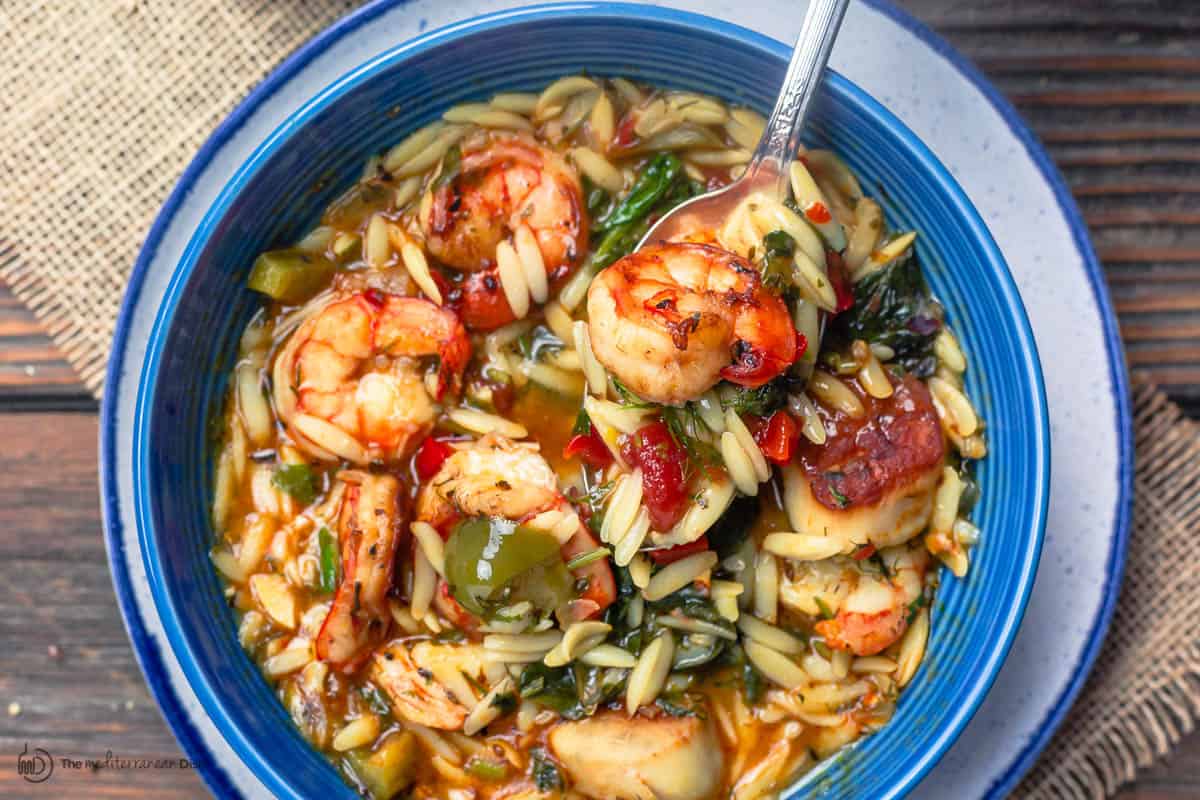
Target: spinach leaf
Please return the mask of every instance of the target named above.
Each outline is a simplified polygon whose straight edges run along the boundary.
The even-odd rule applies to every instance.
[[[531,750],[531,776],[538,791],[544,793],[549,793],[564,789],[564,782],[558,767],[542,748],[538,747]]]
[[[762,281],[767,288],[777,293],[792,284],[792,266],[796,244],[794,238],[784,230],[775,230],[766,234],[763,239],[764,249],[761,265]]]
[[[574,671],[566,667],[554,668],[548,667],[538,661],[525,667],[518,682],[518,690],[521,697],[557,711],[566,719],[580,719],[587,715],[586,710],[580,705]]]
[[[735,553],[749,534],[761,511],[758,498],[738,495],[717,521],[706,533],[710,548],[714,550],[722,561]]]
[[[653,217],[660,216],[701,191],[703,187],[687,179],[681,160],[673,153],[660,153],[650,160],[637,177],[628,194],[616,205],[611,214],[596,223],[592,231],[600,237],[590,265],[593,270],[603,269],[633,250],[649,228]]]
[[[862,339],[871,344],[881,344],[891,348],[896,354],[896,359],[905,369],[922,377],[930,375],[937,366],[933,353],[933,342],[942,327],[943,309],[932,297],[915,255],[899,260],[867,276],[854,285],[854,306],[834,318],[834,330],[847,341]]]
[[[273,485],[285,492],[302,504],[306,506],[313,502],[317,495],[320,487],[317,473],[308,464],[287,464],[277,468],[272,478]]]
[[[718,658],[729,643],[727,640],[710,635],[703,637],[684,635],[679,640],[673,655],[672,671],[686,671],[698,668],[706,665]]]
[[[628,194],[620,202],[611,215],[597,224],[597,232],[607,232],[629,224],[645,217],[659,200],[666,196],[683,173],[683,165],[680,159],[672,153],[660,153],[654,157],[638,175]]]

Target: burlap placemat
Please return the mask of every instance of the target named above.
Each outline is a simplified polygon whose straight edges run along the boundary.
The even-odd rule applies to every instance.
[[[350,0],[275,3],[270,0],[78,0],[0,5],[0,117],[4,122],[0,179],[0,275],[43,321],[89,388],[99,396],[114,323],[125,281],[145,233],[180,172],[213,128],[280,58],[356,4]],[[1142,384],[1135,392],[1137,450],[1135,512],[1124,590],[1105,649],[1072,714],[1017,793],[1024,797],[1099,797],[1110,793],[1172,747],[1194,725],[1200,704],[1200,594],[1196,589],[1196,565],[1200,563],[1200,435],[1160,393]]]

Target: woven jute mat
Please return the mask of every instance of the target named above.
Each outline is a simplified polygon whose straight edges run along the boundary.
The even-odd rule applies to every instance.
[[[0,154],[0,275],[39,316],[89,388],[99,396],[116,315],[126,279],[147,228],[187,162],[216,125],[280,58],[357,4],[349,1],[201,0],[64,0],[56,2],[0,3],[0,118],[5,122]],[[1148,385],[1135,387],[1136,457],[1135,509],[1124,588],[1106,645],[1071,715],[1016,794],[1023,797],[1069,798],[1104,797],[1166,752],[1194,726],[1200,707],[1200,602],[1195,575],[1200,559],[1200,434],[1163,395]]]

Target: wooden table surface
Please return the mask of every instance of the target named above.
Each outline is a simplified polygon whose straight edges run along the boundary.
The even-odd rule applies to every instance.
[[[1200,408],[1200,3],[1139,0],[1103,3],[1038,0],[906,0],[902,4],[949,39],[1003,89],[1032,124],[1065,175],[1088,222],[1120,317],[1131,369],[1160,383],[1194,417]],[[0,797],[202,797],[205,791],[196,774],[178,766],[154,769],[62,768],[46,784],[30,784],[17,776],[17,757],[25,747],[42,748],[58,758],[177,759],[182,755],[150,699],[126,638],[112,592],[102,540],[96,476],[97,407],[28,312],[0,284],[0,578],[0,702],[0,781]],[[1158,800],[1200,797],[1200,734],[1196,734],[1119,795],[1124,800]]]

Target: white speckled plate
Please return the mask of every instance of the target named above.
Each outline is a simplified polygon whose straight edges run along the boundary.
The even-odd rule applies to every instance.
[[[1100,646],[1118,589],[1128,526],[1132,449],[1124,359],[1103,280],[1076,208],[1053,166],[1009,105],[966,63],[928,30],[880,0],[868,0],[851,7],[833,54],[833,66],[877,98],[923,139],[958,180],[990,228],[1020,288],[1037,339],[1050,407],[1053,453],[1050,516],[1041,566],[1021,631],[990,694],[959,740],[913,794],[922,798],[1000,797],[1013,787],[1052,734],[1078,692]],[[131,432],[137,380],[156,308],[187,241],[216,194],[264,136],[333,78],[421,31],[518,4],[496,0],[378,0],[312,40],[260,86],[204,146],[158,217],[134,273],[118,325],[102,417],[102,469],[109,552],[118,599],[148,682],[175,733],[218,797],[268,796],[267,790],[242,764],[205,715],[163,639],[161,624],[147,588],[132,505]],[[803,9],[793,0],[675,0],[661,4],[717,16],[790,42],[798,31]]]

